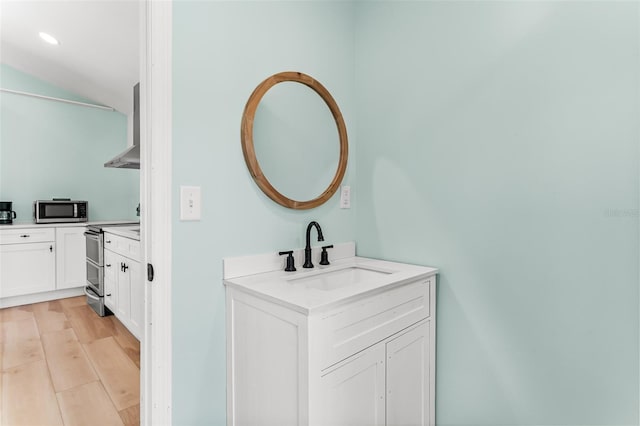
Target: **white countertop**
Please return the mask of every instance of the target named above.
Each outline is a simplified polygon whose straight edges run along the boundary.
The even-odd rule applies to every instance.
[[[330,266],[305,269],[299,266],[297,272],[286,272],[281,270],[225,279],[224,284],[247,292],[288,307],[305,314],[316,313],[353,300],[358,297],[372,295],[396,286],[402,285],[412,281],[428,277],[437,273],[438,269],[434,268],[358,257],[351,257],[332,261]],[[350,273],[349,268],[359,268],[372,271],[371,276],[354,284],[342,285],[337,285],[333,289],[330,283],[327,288],[323,289],[330,279],[319,278],[322,273],[344,270],[345,275]],[[313,276],[318,276],[318,280],[314,280]],[[334,274],[335,278],[340,275]]]
[[[130,226],[106,227],[102,228],[104,232],[113,234],[139,241],[140,239],[140,225],[134,225]]]
[[[69,227],[75,227],[93,225],[118,224],[125,223],[132,223],[136,221],[130,220],[105,220],[103,221],[75,222],[71,223],[46,223],[38,224],[32,221],[28,222],[15,222],[12,224],[8,224],[0,225],[0,230],[7,229],[12,229],[37,228],[46,228]]]

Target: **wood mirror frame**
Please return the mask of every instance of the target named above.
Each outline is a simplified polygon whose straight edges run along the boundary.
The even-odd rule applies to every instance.
[[[348,141],[346,127],[342,115],[336,102],[327,89],[320,83],[308,75],[300,72],[288,72],[275,73],[259,84],[250,96],[243,113],[241,128],[241,139],[244,158],[251,175],[258,186],[268,197],[282,206],[300,210],[313,208],[323,204],[336,192],[342,181],[347,167],[348,153]],[[305,201],[294,200],[287,197],[277,190],[269,181],[264,174],[259,164],[254,147],[253,132],[255,113],[262,98],[269,89],[281,82],[295,82],[303,84],[315,91],[325,102],[334,118],[338,131],[340,147],[339,161],[335,176],[329,185],[318,197]]]

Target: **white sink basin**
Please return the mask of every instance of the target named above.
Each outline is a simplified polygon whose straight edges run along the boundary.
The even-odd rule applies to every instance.
[[[365,281],[377,278],[393,272],[378,270],[356,266],[352,266],[346,268],[318,273],[311,276],[291,279],[287,280],[291,285],[298,286],[302,286],[308,289],[314,289],[324,291],[330,291],[359,283]]]

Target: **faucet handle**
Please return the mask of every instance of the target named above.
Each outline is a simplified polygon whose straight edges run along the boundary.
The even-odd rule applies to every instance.
[[[328,259],[328,254],[326,250],[334,247],[333,245],[329,245],[327,246],[323,246],[322,249],[321,256],[320,265],[329,265],[330,263]]]
[[[280,251],[279,254],[280,256],[284,255],[288,255],[286,261],[286,266],[284,270],[287,272],[291,272],[296,271],[295,265],[294,263],[295,261],[293,255],[293,251]]]

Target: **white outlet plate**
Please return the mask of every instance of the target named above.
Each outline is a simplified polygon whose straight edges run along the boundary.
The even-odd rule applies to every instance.
[[[197,221],[201,219],[201,188],[198,186],[180,186],[180,220],[185,221]]]
[[[340,208],[343,209],[350,209],[351,190],[350,186],[346,185],[341,187],[340,202]]]

